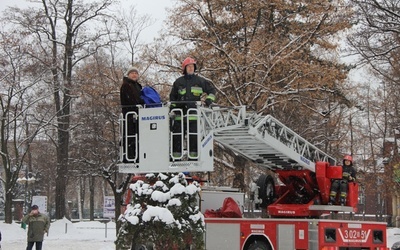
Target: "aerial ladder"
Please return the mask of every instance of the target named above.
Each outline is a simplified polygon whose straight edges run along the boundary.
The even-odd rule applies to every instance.
[[[283,185],[276,185],[270,176],[262,176],[257,182],[263,202],[263,206],[267,208],[270,217],[317,217],[330,211],[357,212],[358,184],[354,182],[349,183],[349,193],[346,206],[336,206],[328,205],[330,185],[332,179],[340,179],[342,172],[341,166],[337,166],[334,158],[319,149],[270,115],[262,115],[254,113],[247,113],[245,106],[231,107],[223,107],[217,106],[210,108],[202,107],[198,102],[195,108],[188,109],[186,114],[180,114],[185,118],[180,121],[181,130],[178,134],[183,146],[178,156],[172,152],[172,146],[177,134],[171,131],[171,123],[175,122],[173,116],[183,110],[171,108],[169,103],[158,107],[139,107],[139,112],[129,112],[124,116],[120,116],[120,128],[121,140],[126,140],[121,144],[119,169],[121,173],[192,172],[204,172],[213,171],[214,141],[252,161],[263,168],[273,171]],[[197,156],[189,156],[189,137],[196,135],[198,152]],[[135,118],[138,122],[139,134],[129,134],[127,122]],[[198,128],[196,132],[189,131],[188,126],[189,120],[195,120]],[[135,156],[129,156],[127,147],[132,141],[135,145]]]

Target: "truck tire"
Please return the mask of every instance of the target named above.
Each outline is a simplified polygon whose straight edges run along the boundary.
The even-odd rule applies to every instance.
[[[271,250],[270,246],[266,243],[263,241],[254,241],[254,242],[250,244],[250,246],[246,249],[249,250]]]
[[[273,203],[275,196],[275,186],[273,177],[269,175],[261,174],[263,175],[260,175],[256,183],[259,188],[259,190],[258,194],[259,194],[258,198],[262,200],[261,205],[260,203],[259,207],[264,208]]]

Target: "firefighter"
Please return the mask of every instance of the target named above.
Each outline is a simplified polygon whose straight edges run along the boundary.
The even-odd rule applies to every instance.
[[[334,179],[331,185],[329,205],[332,205],[336,203],[336,200],[337,192],[340,191],[340,196],[339,201],[342,206],[346,204],[346,201],[348,189],[348,182],[350,182],[355,181],[356,177],[356,172],[354,167],[353,166],[353,161],[352,156],[348,155],[345,155],[343,159],[342,174],[342,179]]]
[[[187,116],[188,109],[192,108],[196,108],[196,102],[201,100],[203,93],[207,95],[205,99],[205,105],[210,106],[215,100],[215,90],[211,82],[195,74],[196,68],[196,62],[192,57],[187,57],[182,63],[182,70],[183,76],[179,77],[173,84],[170,94],[171,108],[178,108],[182,110],[183,118],[180,112],[174,112],[174,121],[172,125],[172,133],[182,133],[181,128],[181,123],[182,119],[189,120],[189,132],[194,134],[189,135],[189,159],[195,159],[198,157],[197,140],[197,116],[195,113],[191,113],[191,115]],[[174,158],[181,158],[182,147],[181,142],[182,139],[180,134],[173,136],[173,154]],[[186,124],[184,124],[184,129],[186,130]]]

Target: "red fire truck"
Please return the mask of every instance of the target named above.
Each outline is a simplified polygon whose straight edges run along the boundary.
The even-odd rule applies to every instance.
[[[210,217],[205,219],[206,225],[205,241],[207,250],[227,249],[260,250],[298,250],[302,249],[369,250],[387,249],[386,238],[386,223],[361,221],[331,219],[328,214],[352,214],[357,212],[358,186],[356,182],[349,183],[349,195],[345,206],[328,205],[329,192],[332,179],[341,179],[342,167],[337,165],[335,159],[317,148],[270,115],[265,116],[246,112],[245,107],[221,107],[205,108],[198,104],[196,108],[189,109],[186,114],[180,114],[187,119],[180,121],[181,132],[169,131],[172,121],[171,116],[183,110],[169,108],[168,104],[161,107],[149,108],[140,108],[138,113],[130,112],[120,117],[121,141],[119,172],[124,173],[194,172],[204,172],[213,171],[214,141],[254,162],[275,175],[261,175],[257,182],[261,204],[269,218],[222,218]],[[126,122],[137,119],[140,133],[130,133]],[[190,155],[191,149],[189,140],[194,138],[197,140],[198,155]],[[134,142],[136,150],[134,155],[128,155],[127,145]],[[180,154],[172,153],[174,142],[182,145]],[[187,127],[190,121],[197,121],[197,131],[191,131]],[[214,208],[219,209],[224,199],[220,198]],[[224,192],[222,197],[232,197],[234,193]],[[200,200],[207,202],[207,195],[203,195]]]
[[[316,250],[328,250],[367,249],[371,250],[386,249],[386,226],[384,223],[372,222],[348,221],[320,219],[294,219],[272,218],[268,219],[234,218],[206,218],[206,249],[227,249],[268,250],[272,249],[287,250],[301,249]]]

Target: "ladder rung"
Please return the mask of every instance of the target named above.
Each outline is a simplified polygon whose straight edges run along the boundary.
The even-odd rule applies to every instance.
[[[209,119],[205,119],[210,123],[205,126],[211,128],[214,132],[214,140],[224,145],[258,163],[273,170],[277,165],[276,169],[301,167],[315,172],[315,162],[319,160],[324,160],[334,164],[335,160],[304,139],[299,135],[271,116],[251,115],[253,116],[246,115],[244,107],[237,107],[237,109],[223,109],[213,110],[211,113],[208,108],[203,114]],[[221,121],[230,121],[225,123]]]

